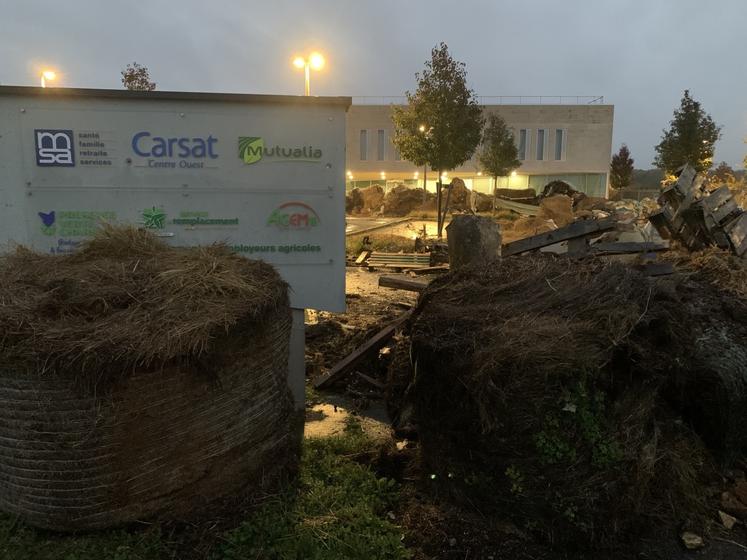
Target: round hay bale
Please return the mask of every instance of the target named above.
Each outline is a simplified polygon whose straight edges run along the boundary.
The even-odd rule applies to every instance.
[[[285,284],[270,265],[237,257],[221,246],[189,249],[172,249],[149,234],[134,230],[109,228],[74,255],[50,257],[23,249],[0,259],[0,328],[6,334],[0,357],[0,508],[37,527],[67,531],[110,527],[149,517],[182,518],[197,515],[210,503],[265,489],[296,463],[301,434],[287,383],[288,348],[291,322]]]
[[[708,510],[702,489],[713,472],[714,457],[696,433],[677,393],[697,398],[700,362],[698,340],[705,340],[715,354],[724,356],[723,364],[708,360],[725,380],[744,357],[744,351],[725,353],[735,340],[703,336],[712,329],[713,304],[719,301],[739,310],[733,317],[722,315],[713,319],[736,336],[744,337],[747,315],[723,292],[708,293],[708,284],[693,276],[650,279],[621,264],[592,259],[578,263],[550,255],[528,255],[461,269],[433,281],[421,297],[411,325],[413,375],[403,397],[419,429],[424,472],[439,482],[438,491],[488,512],[507,513],[537,527],[537,531],[553,542],[594,547],[618,543],[650,527],[705,526]],[[745,414],[737,411],[746,385],[732,385],[731,418],[741,421]],[[700,410],[725,410],[723,397],[708,395]],[[714,415],[704,418],[704,424],[732,428]],[[697,300],[702,296],[710,302],[705,309]]]

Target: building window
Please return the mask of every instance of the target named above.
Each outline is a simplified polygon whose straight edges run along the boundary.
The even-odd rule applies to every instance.
[[[555,129],[555,161],[564,161],[566,158],[566,154],[567,132],[565,129]]]
[[[385,158],[385,132],[382,128],[377,131],[377,160],[382,162]]]
[[[392,141],[393,159],[396,161],[401,161],[401,154],[399,149]]]
[[[368,148],[367,135],[367,130],[363,129],[360,132],[360,161],[367,161]]]
[[[518,146],[518,158],[522,161],[527,159],[529,140],[529,129],[519,129]]]
[[[546,129],[537,129],[536,156],[536,160],[540,161],[544,160],[545,151],[546,133]]]

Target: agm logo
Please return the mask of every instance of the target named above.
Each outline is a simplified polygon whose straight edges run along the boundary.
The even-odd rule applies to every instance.
[[[35,129],[36,156],[37,166],[73,167],[75,164],[73,138],[73,130],[47,130]]]

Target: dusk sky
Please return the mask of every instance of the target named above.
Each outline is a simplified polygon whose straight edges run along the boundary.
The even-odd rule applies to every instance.
[[[604,96],[604,101],[615,106],[613,149],[627,142],[638,168],[650,168],[656,145],[686,87],[723,129],[715,157],[741,169],[747,146],[747,66],[745,62],[747,9],[746,0],[668,0],[615,2],[603,0],[443,1],[437,0],[313,1],[160,0],[120,2],[104,0],[0,0],[0,83],[4,85],[37,85],[39,70],[46,65],[60,71],[59,87],[121,88],[120,71],[133,60],[147,66],[160,90],[297,94],[303,93],[303,74],[291,66],[292,55],[318,50],[326,56],[327,68],[312,75],[312,95],[398,96],[415,87],[414,76],[438,42],[446,42],[455,58],[466,63],[470,85],[480,96]]]

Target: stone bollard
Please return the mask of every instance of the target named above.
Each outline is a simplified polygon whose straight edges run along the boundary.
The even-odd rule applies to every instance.
[[[472,215],[458,215],[453,217],[447,228],[450,269],[455,270],[477,261],[486,262],[501,256],[501,238],[500,225],[488,217]]]

